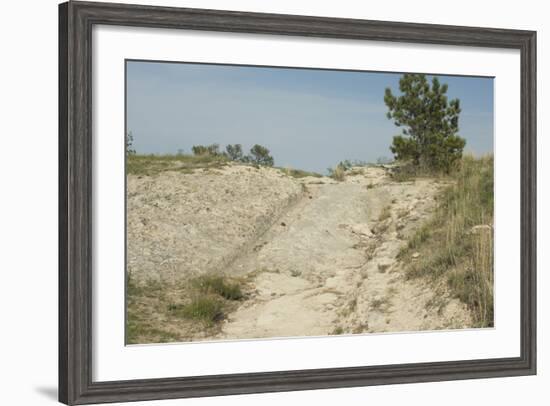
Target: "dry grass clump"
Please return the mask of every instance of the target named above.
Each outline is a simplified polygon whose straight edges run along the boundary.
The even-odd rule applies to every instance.
[[[472,312],[477,327],[493,327],[493,227],[493,156],[488,156],[477,159],[466,155],[462,160],[459,169],[451,175],[454,181],[439,197],[439,206],[432,220],[420,229],[409,239],[407,247],[401,251],[399,256],[407,262],[407,274],[409,278],[428,277],[435,281],[445,281],[451,293],[469,306]]]
[[[346,175],[345,172],[345,167],[342,165],[340,164],[330,171],[330,177],[338,181],[342,181],[344,180]]]
[[[216,322],[224,319],[223,304],[219,297],[212,295],[195,295],[188,304],[169,304],[168,309],[172,314],[173,316],[182,317],[203,322],[206,326],[211,327]]]
[[[204,275],[193,280],[192,282],[199,291],[204,294],[216,294],[228,300],[239,300],[243,298],[243,294],[239,283],[229,280],[226,277],[217,275]]]
[[[219,322],[223,320],[228,311],[235,309],[237,301],[244,299],[241,281],[233,280],[222,275],[205,275],[175,284],[165,284],[156,280],[135,282],[129,273],[126,290],[127,298],[126,344],[154,343],[192,340],[197,334],[214,333],[219,329]]]

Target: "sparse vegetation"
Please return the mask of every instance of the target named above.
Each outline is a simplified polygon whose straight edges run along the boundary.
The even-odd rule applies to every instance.
[[[223,320],[224,317],[222,301],[217,297],[213,295],[197,295],[188,303],[181,305],[176,305],[172,304],[168,306],[168,311],[172,313],[173,316],[180,317],[202,321],[208,326],[212,326],[217,321]]]
[[[225,277],[217,275],[207,275],[195,278],[192,282],[202,294],[217,294],[228,300],[239,300],[243,298],[243,294],[239,283],[231,281]]]
[[[330,177],[338,181],[343,181],[346,176],[352,176],[361,175],[364,173],[363,168],[371,165],[364,161],[355,160],[353,161],[347,159],[339,162],[334,168],[328,167],[327,171]]]
[[[401,161],[393,167],[390,173],[392,180],[396,182],[414,182],[418,179],[425,178],[430,179],[449,180],[453,180],[453,175],[461,164],[455,162],[454,169],[448,172],[430,168],[425,166],[417,166],[411,161]]]
[[[422,244],[432,235],[431,228],[432,230],[431,224],[425,224],[413,234],[411,238],[408,240],[407,247],[410,250],[415,250],[422,246]]]
[[[329,175],[329,176],[335,180],[339,181],[343,181],[345,178],[345,168],[340,162],[334,169],[330,168],[328,169]]]
[[[139,284],[131,277],[131,273],[128,272],[126,288],[127,314],[125,335],[127,344],[134,344],[148,342],[167,342],[179,340],[180,336],[172,331],[158,325],[150,315],[156,311],[157,305],[165,300],[165,296],[161,284],[157,281],[152,279]]]
[[[168,342],[191,338],[196,332],[205,331],[215,332],[219,327],[219,321],[223,320],[227,311],[234,309],[237,301],[244,299],[244,294],[242,290],[243,282],[218,275],[204,275],[173,285],[167,284],[153,279],[139,283],[129,273],[127,277],[127,309],[126,340],[127,344],[144,343]]]
[[[478,327],[488,327],[493,325],[493,160],[492,155],[477,159],[467,155],[461,161],[460,168],[452,176],[454,182],[440,195],[438,208],[431,221],[418,230],[409,240],[406,248],[401,251],[399,257],[406,260],[408,278],[427,277],[437,283],[444,281],[453,295],[469,306]],[[415,253],[420,253],[414,261],[407,260]],[[474,226],[483,226],[474,232]]]
[[[137,154],[133,148],[133,137],[130,131],[126,138],[126,149],[127,153],[126,168],[126,173],[141,176],[153,176],[166,171],[175,171],[190,174],[199,169],[217,169],[226,165],[231,161],[260,166],[273,166],[274,161],[267,148],[260,145],[254,145],[251,149],[249,155],[244,156],[240,144],[230,144],[226,146],[226,151],[220,152],[220,144],[202,145],[194,145],[192,148],[193,155],[186,154],[180,149],[175,155],[169,154],[163,155],[149,154],[147,155]],[[297,177],[308,176],[310,173],[303,171],[295,170],[291,176]],[[317,174],[311,174],[311,176],[322,176]]]
[[[215,143],[214,144],[208,145],[207,146],[201,145],[195,145],[192,147],[192,151],[195,156],[202,156],[206,155],[215,157],[220,155],[219,144]]]
[[[192,173],[198,169],[213,169],[220,168],[227,165],[228,159],[221,155],[211,155],[207,154],[199,155],[187,155],[183,154],[173,155],[141,155],[133,154],[127,156],[126,165],[126,173],[141,176],[153,176],[166,171],[173,171],[185,173]]]
[[[363,168],[352,168],[351,170],[347,171],[347,175],[350,176],[355,176],[364,175],[364,171]]]
[[[322,174],[302,170],[290,168],[280,168],[285,174],[292,177],[297,179],[311,176],[312,177],[320,178],[324,176]]]

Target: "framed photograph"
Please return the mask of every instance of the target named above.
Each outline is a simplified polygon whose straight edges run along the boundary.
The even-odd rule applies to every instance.
[[[525,375],[536,374],[536,32],[527,31],[70,1],[59,6],[59,399],[68,405]]]

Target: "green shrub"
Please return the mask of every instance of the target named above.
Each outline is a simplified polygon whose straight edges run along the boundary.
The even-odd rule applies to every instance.
[[[274,160],[270,153],[269,149],[260,145],[256,144],[250,149],[250,155],[248,160],[252,163],[261,166],[267,166],[272,167],[274,164]]]
[[[243,161],[243,154],[242,145],[240,144],[229,144],[226,146],[226,150],[225,154],[230,160],[239,162]]]
[[[215,143],[214,144],[208,145],[207,146],[201,145],[195,145],[192,147],[192,151],[195,156],[202,156],[206,155],[213,156],[219,156],[220,154],[219,148],[219,144]]]

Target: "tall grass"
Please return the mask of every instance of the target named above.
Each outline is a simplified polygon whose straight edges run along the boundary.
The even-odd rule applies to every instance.
[[[449,176],[453,183],[438,196],[439,204],[432,220],[420,229],[409,239],[408,246],[400,253],[400,257],[407,260],[407,276],[411,278],[427,276],[437,282],[444,281],[453,295],[468,305],[472,312],[477,327],[493,327],[493,209],[494,202],[493,185],[493,156],[487,156],[477,159],[471,156],[465,156],[456,171]],[[421,254],[414,256],[418,259],[411,260],[414,253]]]

